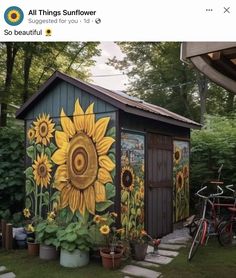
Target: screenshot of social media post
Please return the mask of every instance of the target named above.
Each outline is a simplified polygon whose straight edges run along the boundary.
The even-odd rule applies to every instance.
[[[0,278],[61,278],[65,277],[138,278],[232,277],[236,276],[236,101],[236,37],[234,32],[236,7],[234,1],[193,1],[182,0],[178,2],[172,0],[160,1],[149,0],[136,2],[122,0],[117,2],[98,0],[58,2],[41,0],[40,2],[3,0],[0,9]]]

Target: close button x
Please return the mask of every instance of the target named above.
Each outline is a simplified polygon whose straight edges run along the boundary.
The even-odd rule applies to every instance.
[[[224,7],[224,13],[230,13],[230,7]]]

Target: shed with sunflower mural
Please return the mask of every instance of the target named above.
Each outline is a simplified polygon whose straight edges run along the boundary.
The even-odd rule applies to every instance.
[[[199,124],[165,109],[145,102],[118,91],[112,91],[71,77],[60,72],[55,72],[43,86],[17,111],[17,118],[25,120],[26,140],[26,207],[31,209],[37,216],[57,208],[68,218],[83,217],[87,219],[96,215],[102,215],[111,208],[118,213],[118,222],[125,230],[125,234],[129,236],[145,228],[151,236],[162,236],[172,231],[174,223],[184,219],[189,215],[189,144],[191,128],[200,128]]]

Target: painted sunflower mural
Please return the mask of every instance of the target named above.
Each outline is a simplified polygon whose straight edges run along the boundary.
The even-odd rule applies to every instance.
[[[57,166],[55,177],[55,188],[60,191],[60,204],[61,208],[69,207],[73,213],[79,211],[83,216],[86,210],[90,213],[94,215],[96,210],[96,203],[106,202],[106,193],[105,184],[113,182],[111,174],[115,167],[114,161],[109,157],[108,153],[115,140],[110,136],[106,136],[107,128],[111,117],[105,117],[95,121],[95,115],[93,111],[94,103],[90,104],[85,113],[80,105],[78,99],[75,104],[73,119],[71,119],[65,114],[62,108],[60,118],[62,131],[56,131],[55,136],[56,144],[58,148],[52,156],[52,160]]]
[[[34,122],[28,124],[27,136],[28,148],[27,146],[28,163],[29,167],[26,170],[26,194],[27,192],[26,207],[31,210],[34,210],[34,214],[40,216],[56,208],[66,218],[72,220],[73,217],[85,217],[88,219],[89,214],[101,213],[113,204],[112,199],[115,195],[115,188],[113,181],[115,174],[115,151],[114,147],[115,137],[115,128],[112,119],[112,113],[104,114],[94,115],[94,103],[90,104],[84,112],[78,99],[75,103],[73,115],[70,118],[61,108],[60,118],[54,119],[50,118],[50,115],[40,114]]]
[[[143,135],[125,132],[122,132],[121,137],[121,151],[122,155],[121,160],[121,164],[122,168],[121,173],[121,220],[122,226],[125,231],[125,237],[133,239],[144,229],[144,195],[145,191],[144,186],[144,137]]]
[[[174,149],[173,160],[174,172],[173,170],[174,175],[173,180],[174,178],[174,183],[173,198],[174,202],[173,206],[174,212],[174,222],[180,221],[180,220],[184,219],[189,216],[189,143],[184,141],[174,141]]]
[[[26,208],[31,210],[35,216],[42,216],[42,210],[51,211],[50,197],[51,193],[50,186],[52,182],[52,170],[53,164],[51,158],[51,156],[55,149],[55,145],[53,144],[52,140],[54,136],[55,128],[55,124],[48,114],[43,113],[38,116],[36,120],[31,123],[27,131],[28,146],[26,150],[29,162],[28,163],[30,166],[25,170],[26,178]]]

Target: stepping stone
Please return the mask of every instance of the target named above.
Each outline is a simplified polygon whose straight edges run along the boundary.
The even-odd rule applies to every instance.
[[[166,250],[158,250],[158,253],[157,254],[159,255],[173,257],[175,257],[180,253],[178,252]]]
[[[147,254],[145,258],[145,261],[158,264],[164,264],[164,265],[169,263],[174,259],[172,258],[159,255],[157,255]]]
[[[0,266],[0,272],[2,272],[6,271],[6,267],[4,266]]]
[[[143,261],[138,261],[132,260],[131,262],[132,264],[136,264],[140,266],[149,268],[150,267],[159,267],[159,265],[158,264],[154,264],[149,262]]]
[[[8,272],[10,273],[7,273],[0,275],[0,278],[14,278],[17,276],[12,272]]]
[[[167,249],[174,250],[178,250],[183,247],[185,247],[185,245],[180,245],[174,244],[176,245],[172,244],[160,244],[158,248],[161,249]]]
[[[147,278],[156,278],[160,277],[161,273],[153,270],[151,270],[137,266],[131,265],[126,265],[121,271],[126,274],[134,276],[142,277]]]

